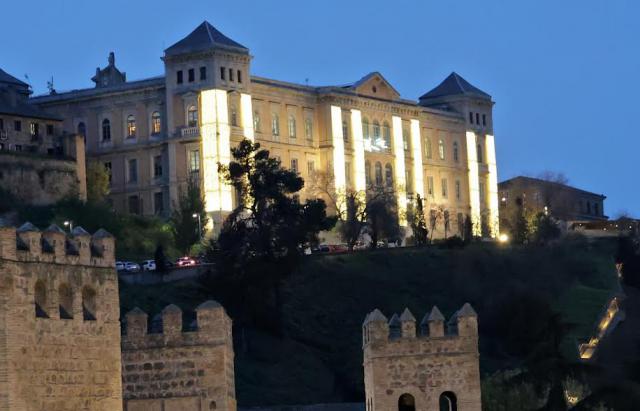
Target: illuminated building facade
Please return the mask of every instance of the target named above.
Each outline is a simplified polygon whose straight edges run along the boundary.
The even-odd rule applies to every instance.
[[[230,148],[245,138],[257,141],[285,166],[298,172],[307,181],[303,198],[315,195],[312,187],[322,175],[332,182],[334,211],[344,210],[344,195],[352,191],[363,193],[377,186],[395,192],[401,224],[405,222],[405,210],[417,193],[424,198],[428,222],[435,221],[435,236],[453,235],[462,231],[464,218],[468,215],[475,221],[474,230],[479,234],[484,220],[488,234],[495,235],[498,229],[497,173],[492,118],[493,99],[454,73],[417,101],[404,99],[380,73],[374,72],[348,85],[313,87],[251,75],[249,50],[204,22],[186,37],[165,50],[163,58],[165,69],[163,76],[130,82],[115,66],[115,58],[111,56],[107,67],[96,71],[95,88],[37,97],[31,100],[44,108],[65,118],[64,126],[70,131],[84,130],[88,155],[103,162],[111,172],[111,200],[116,209],[134,213],[167,215],[188,180],[198,181],[204,191],[207,209],[216,224],[236,205],[234,190],[219,180],[216,164],[230,161]]]

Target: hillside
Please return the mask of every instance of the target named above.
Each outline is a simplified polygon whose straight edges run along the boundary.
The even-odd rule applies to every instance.
[[[546,337],[549,320],[557,311],[571,328],[565,342],[567,356],[574,356],[575,338],[586,338],[598,314],[617,285],[613,263],[614,244],[608,243],[590,245],[579,238],[552,247],[506,248],[488,244],[476,244],[463,249],[394,249],[343,255],[312,256],[307,259],[296,274],[287,279],[282,289],[281,332],[279,336],[268,327],[245,326],[236,321],[235,328],[237,397],[240,405],[297,404],[326,402],[361,401],[363,396],[361,339],[361,324],[366,314],[375,307],[390,315],[408,306],[419,320],[435,303],[448,317],[465,302],[470,302],[479,313],[481,366],[484,375],[497,370],[516,368]],[[215,298],[227,305],[225,292],[217,288],[209,292],[197,282],[184,282],[160,286],[121,286],[122,315],[136,305],[150,313],[158,313],[166,304],[175,303],[188,311],[207,298]]]

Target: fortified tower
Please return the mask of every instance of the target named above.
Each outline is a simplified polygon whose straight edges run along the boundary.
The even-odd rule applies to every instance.
[[[183,331],[182,312],[178,306],[170,305],[163,310],[161,316],[161,327],[151,330],[147,328],[148,318],[146,313],[137,308],[126,314],[126,334],[122,339],[123,379],[125,407],[125,411],[208,411],[212,410],[236,411],[234,376],[234,355],[232,341],[231,321],[222,306],[214,301],[208,301],[197,307],[195,327],[187,327],[188,331]]]
[[[122,411],[121,366],[119,311],[117,274],[114,268],[114,238],[102,229],[91,235],[78,226],[69,235],[54,224],[42,232],[29,222],[19,228],[0,226],[0,411],[75,411],[79,410],[106,411]]]
[[[466,304],[453,315],[446,328],[442,313],[435,307],[421,320],[419,333],[416,329],[416,320],[407,308],[399,318],[395,313],[390,322],[377,308],[367,316],[363,325],[363,339],[366,405],[366,411],[438,411],[481,411],[477,316],[470,304]]]

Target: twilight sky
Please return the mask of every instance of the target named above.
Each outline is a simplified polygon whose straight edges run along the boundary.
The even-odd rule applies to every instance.
[[[614,217],[623,209],[640,218],[640,185],[637,181],[640,160],[640,22],[640,2],[632,0],[534,0],[524,1],[496,0],[366,0],[246,0],[242,1],[196,0],[111,0],[105,3],[92,0],[5,0],[0,31],[1,68],[19,78],[27,74],[36,94],[43,93],[52,75],[57,91],[89,87],[97,66],[105,67],[109,51],[116,52],[116,64],[132,80],[163,74],[162,50],[185,36],[205,19],[225,34],[251,49],[253,74],[288,81],[317,85],[340,84],[353,81],[372,71],[380,71],[405,98],[416,99],[454,71],[493,96],[495,129],[500,181],[524,173],[535,175],[545,170],[563,172],[575,186],[606,195],[605,212]]]

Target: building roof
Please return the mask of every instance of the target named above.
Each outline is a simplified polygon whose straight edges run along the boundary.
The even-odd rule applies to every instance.
[[[4,83],[13,84],[25,87],[29,87],[28,84],[12,76],[6,72],[4,70],[0,69],[0,83]]]
[[[557,186],[585,195],[600,197],[603,199],[607,199],[605,195],[595,193],[564,184],[559,183],[542,179],[524,176],[517,176],[499,183],[499,187],[503,189],[507,188],[511,185],[521,183],[532,185],[553,185]]]
[[[437,86],[420,97],[420,100],[427,99],[458,95],[465,95],[479,97],[487,99],[491,99],[490,95],[472,85],[462,77],[453,71],[448,77]]]
[[[247,55],[250,51],[244,46],[227,37],[210,24],[208,21],[205,21],[187,36],[165,50],[165,55],[168,56],[199,52],[215,49],[229,49],[240,52]]]
[[[12,116],[32,118],[61,121],[61,117],[48,113],[36,106],[27,102],[16,101],[12,103],[10,96],[6,95],[6,93],[0,93],[0,114],[12,115]]]

